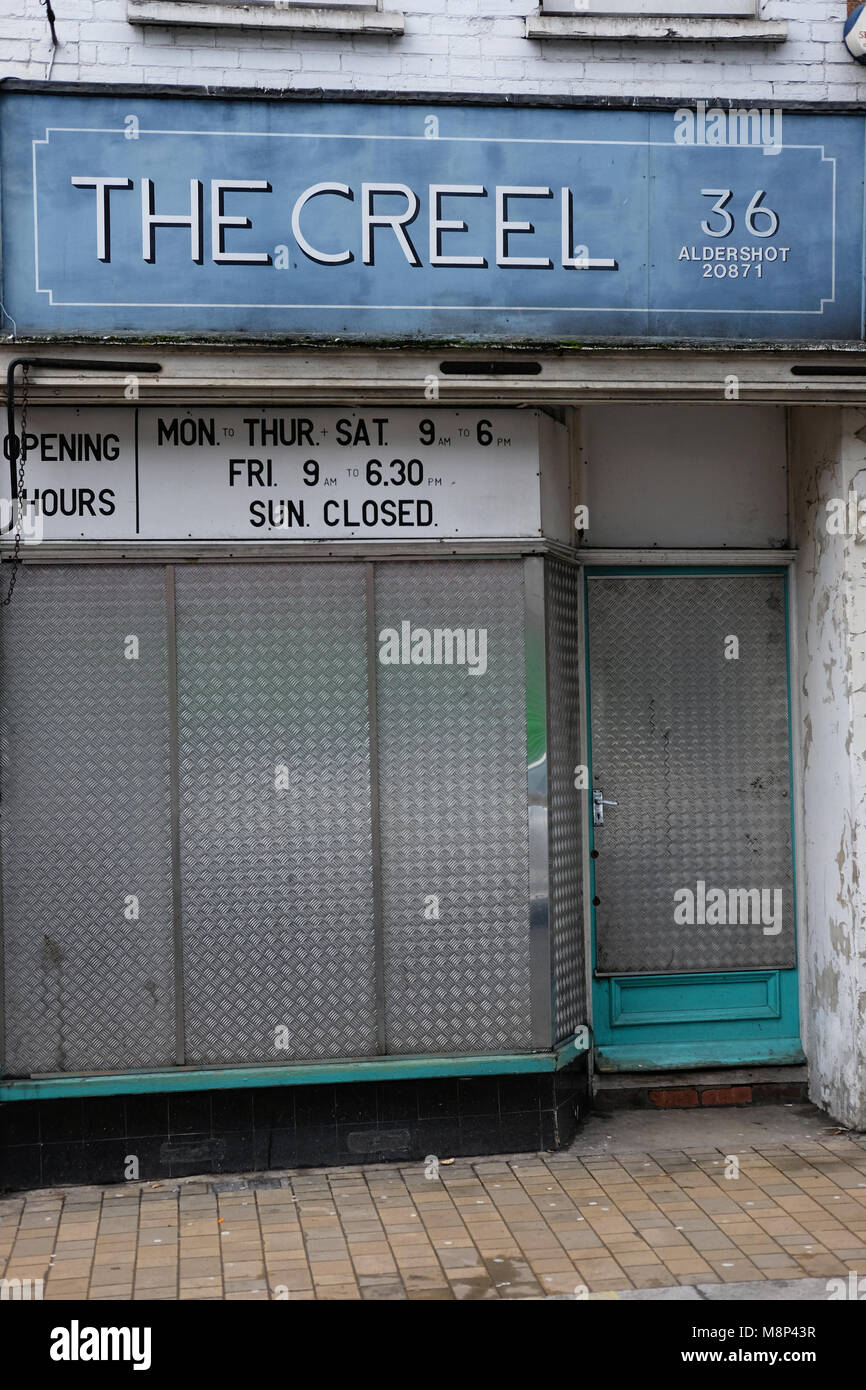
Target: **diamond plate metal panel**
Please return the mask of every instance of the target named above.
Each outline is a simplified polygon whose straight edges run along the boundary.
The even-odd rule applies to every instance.
[[[593,783],[620,806],[606,809],[604,826],[596,830],[597,968],[605,972],[681,972],[792,967],[795,962],[784,589],[782,576],[728,574],[702,577],[591,577],[588,581]],[[763,923],[675,924],[675,891],[689,888],[697,900],[699,882],[725,891],[733,889],[757,889],[782,891],[782,928],[777,935],[764,934]],[[739,639],[739,660],[725,660],[725,640],[732,635]]]
[[[487,629],[487,671],[473,676],[466,665],[377,665],[377,687],[387,1038],[391,1053],[492,1052],[530,1047],[530,1013],[527,810],[523,583],[520,561],[469,562],[385,563],[376,567],[376,624],[378,634],[409,621],[414,629]],[[439,918],[424,917],[433,897],[438,898]]]
[[[6,1071],[12,1074],[101,1071],[170,1066],[174,1049],[167,667],[164,573],[161,567],[97,566],[27,566],[2,620],[2,803],[3,917],[5,947]],[[138,637],[138,659],[126,659],[125,638]],[[127,918],[132,895],[138,900],[138,920]]]
[[[580,761],[579,656],[579,572],[572,566],[549,560],[545,562],[548,659],[549,852],[555,1040],[561,1040],[587,1019],[581,847],[581,797],[587,795],[574,788],[574,770]]]
[[[376,1051],[365,588],[363,566],[349,564],[202,566],[177,569],[178,679],[180,750],[181,848],[187,1061],[191,1063],[267,1062],[367,1055]]]

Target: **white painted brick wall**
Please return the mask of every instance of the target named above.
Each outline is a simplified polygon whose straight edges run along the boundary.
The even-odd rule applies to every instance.
[[[129,25],[125,0],[56,0],[58,47],[51,76],[58,81],[134,82],[287,89],[320,86],[341,90],[440,91],[588,96],[607,95],[691,99],[721,97],[754,102],[780,99],[866,101],[866,68],[855,64],[842,47],[845,0],[759,0],[761,18],[787,20],[790,36],[785,44],[623,43],[526,40],[523,36],[523,18],[537,9],[532,0],[384,0],[384,7],[403,10],[407,32],[401,37],[196,29]],[[0,19],[0,74],[44,79],[52,55],[45,14],[39,0],[2,0]]]

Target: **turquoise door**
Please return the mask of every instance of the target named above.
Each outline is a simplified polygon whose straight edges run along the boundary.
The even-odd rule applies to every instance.
[[[586,574],[586,601],[591,800],[591,878],[594,970],[593,1025],[597,1062],[602,1071],[801,1061],[797,989],[786,573],[781,569],[598,570]]]

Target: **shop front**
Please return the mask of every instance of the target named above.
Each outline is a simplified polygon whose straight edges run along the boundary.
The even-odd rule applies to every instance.
[[[1,577],[7,594],[17,530],[22,564],[0,622],[4,1160],[10,1186],[560,1147],[570,1141],[599,1074],[808,1064],[812,1096],[846,1124],[866,1115],[859,1042],[861,895],[855,860],[866,756],[860,755],[863,570],[856,498],[866,459],[856,398],[863,175],[861,118],[785,115],[785,140],[706,147],[678,141],[675,112],[155,97],[141,93],[49,94],[36,83],[2,91],[4,306],[16,336],[4,349],[15,399],[5,448],[10,474]],[[808,177],[814,193],[806,219],[796,189]]]

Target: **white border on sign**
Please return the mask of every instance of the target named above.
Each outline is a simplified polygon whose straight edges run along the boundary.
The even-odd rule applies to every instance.
[[[37,146],[50,144],[51,133],[95,133],[124,134],[123,128],[45,127],[45,138],[32,140],[35,275],[34,292],[48,295],[50,307],[118,307],[214,309],[314,309],[418,312],[439,311],[478,312],[478,304],[371,304],[315,302],[252,303],[151,301],[73,301],[55,300],[53,290],[40,288],[36,161]],[[639,313],[726,314],[776,316],[823,316],[825,305],[835,303],[836,237],[836,156],[828,156],[823,145],[785,145],[786,150],[820,150],[821,161],[832,164],[831,296],[821,297],[818,309],[679,308],[668,306],[627,307],[586,305],[483,305],[484,312],[585,313]],[[428,142],[426,136],[350,134],[315,132],[277,132],[140,129],[139,135],[213,136],[246,138],[363,140]],[[626,141],[563,139],[543,140],[518,137],[437,137],[443,143],[602,145],[648,147],[674,147],[675,141],[643,140]],[[761,148],[757,146],[731,146],[726,148]]]

